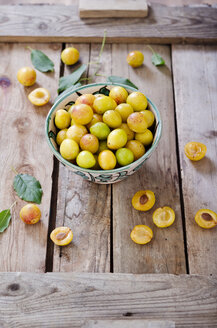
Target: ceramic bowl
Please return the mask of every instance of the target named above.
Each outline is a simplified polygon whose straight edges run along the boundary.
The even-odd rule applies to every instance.
[[[51,150],[57,159],[70,170],[74,173],[78,175],[87,180],[100,184],[109,184],[118,182],[122,180],[135,173],[145,162],[149,158],[156,148],[161,136],[162,126],[160,115],[158,110],[151,100],[147,98],[149,103],[148,108],[152,111],[155,116],[154,138],[152,145],[142,157],[130,164],[123,167],[116,168],[112,170],[97,170],[85,169],[71,163],[63,158],[60,154],[58,150],[58,146],[56,143],[56,137],[57,129],[54,122],[55,114],[57,110],[65,108],[66,109],[72,104],[73,104],[79,95],[89,93],[93,94],[109,92],[109,91],[113,86],[118,85],[123,87],[130,93],[137,90],[129,86],[113,83],[104,83],[96,83],[78,87],[72,91],[65,92],[61,97],[59,97],[50,110],[46,119],[46,123],[45,130],[47,142]],[[144,93],[143,90],[138,90],[140,91]]]

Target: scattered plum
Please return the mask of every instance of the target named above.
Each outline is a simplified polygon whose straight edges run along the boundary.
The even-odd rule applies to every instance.
[[[36,72],[33,68],[29,67],[23,67],[19,69],[17,73],[17,78],[20,83],[25,86],[31,86],[35,83],[36,79]]]
[[[138,244],[146,244],[150,242],[153,237],[153,231],[148,226],[144,225],[136,225],[133,229],[130,235],[130,236],[132,240],[133,241]]]
[[[171,226],[175,220],[175,213],[172,208],[168,207],[164,206],[166,207],[159,208],[154,211],[153,216],[153,221],[156,226],[160,228],[163,228]]]
[[[70,228],[66,227],[57,227],[51,232],[50,237],[51,239],[56,245],[61,246],[65,246],[69,244],[72,240],[73,238],[73,234]]]
[[[79,58],[79,52],[76,48],[72,47],[68,47],[63,50],[61,54],[61,58],[64,64],[68,65],[72,65],[78,62]]]
[[[20,217],[24,223],[25,222],[27,224],[34,224],[38,222],[40,220],[41,216],[41,212],[38,206],[34,204],[27,204],[21,209],[20,213]]]
[[[155,196],[153,192],[149,190],[141,190],[137,192],[136,193],[132,199],[132,204],[135,209],[141,211],[147,211],[151,209],[154,206],[155,202]]]
[[[212,210],[206,209],[201,209],[196,213],[195,218],[195,220],[198,225],[203,228],[208,229],[215,227],[217,224],[217,213],[213,212]]]

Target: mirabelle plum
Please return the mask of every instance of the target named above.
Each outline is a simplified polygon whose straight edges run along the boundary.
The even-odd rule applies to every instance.
[[[136,111],[141,111],[145,110],[148,104],[147,98],[146,97],[143,93],[136,91],[137,92],[133,92],[128,96],[127,101],[127,103],[131,105],[135,112]]]
[[[103,120],[102,115],[95,113],[93,115],[92,121],[91,119],[90,123],[87,124],[87,127],[90,131],[90,127],[94,125],[94,124],[99,122],[103,122]]]
[[[139,112],[143,114],[148,126],[148,128],[152,126],[154,122],[155,118],[154,114],[149,110],[147,110]]]
[[[50,99],[50,94],[48,90],[44,88],[38,88],[34,90],[28,95],[29,102],[30,101],[33,105],[38,106],[42,106],[48,103]]]
[[[201,209],[196,213],[195,218],[195,220],[198,225],[203,228],[208,229],[215,227],[217,224],[217,213],[213,212],[212,210],[206,209]]]
[[[85,104],[90,106],[91,108],[93,105],[93,103],[95,99],[95,96],[91,94],[84,94],[80,96],[76,99],[75,105],[76,103],[76,105],[79,104]]]
[[[90,130],[91,134],[95,135],[99,140],[105,140],[109,134],[110,133],[110,129],[107,124],[106,124],[102,122],[98,122],[91,126]]]
[[[156,226],[160,228],[163,228],[171,226],[175,220],[175,213],[172,208],[168,207],[164,206],[166,207],[159,208],[154,211],[153,216],[153,221]]]
[[[98,152],[98,154],[104,150],[107,150],[108,148],[107,144],[107,140],[100,140],[99,142],[99,146],[97,154]]]
[[[121,116],[117,111],[113,110],[110,110],[106,111],[103,115],[103,122],[107,124],[108,126],[112,128],[116,128],[120,126],[122,122],[122,120]]]
[[[147,123],[144,117],[141,113],[137,112],[133,112],[135,113],[130,114],[127,120],[127,123],[130,129],[135,132],[140,133],[144,133],[146,131],[147,127]]]
[[[108,148],[113,149],[115,150],[123,147],[127,142],[127,136],[126,132],[122,129],[115,129],[109,134],[107,140],[107,144]]]
[[[63,50],[61,54],[61,58],[64,64],[68,65],[72,65],[78,62],[79,58],[79,52],[76,48],[72,47],[68,47]]]
[[[129,53],[127,57],[127,63],[131,66],[135,68],[136,67],[138,67],[142,65],[144,60],[144,54],[143,56],[142,52],[138,51],[133,51]]]
[[[119,165],[124,166],[128,165],[134,161],[134,157],[133,152],[129,149],[125,148],[121,148],[116,151],[116,157]]]
[[[63,158],[67,160],[72,160],[76,158],[79,152],[79,147],[75,140],[69,139],[64,139],[61,144],[60,147],[60,153]]]
[[[191,160],[193,161],[197,161],[201,160],[205,156],[207,149],[205,145],[201,143],[197,142],[190,142],[186,144],[184,148],[185,155]]]
[[[61,130],[57,133],[56,140],[57,144],[60,145],[65,138],[66,140],[66,135],[67,129],[63,129]]]
[[[84,135],[88,133],[88,132],[85,126],[77,124],[72,125],[69,129],[68,129],[66,133],[66,137],[69,139],[71,139],[75,141],[79,144],[81,139]]]
[[[86,150],[91,152],[92,153],[96,153],[98,150],[99,146],[99,142],[96,136],[95,136],[91,134],[86,134],[81,138],[80,142],[80,146],[82,150]]]
[[[136,193],[132,199],[132,204],[135,209],[141,211],[147,211],[151,209],[154,206],[155,202],[155,196],[153,192],[149,190],[141,190],[137,192]]]
[[[57,110],[57,111],[55,115],[55,123],[56,127],[60,129],[64,129],[69,127],[71,121],[71,117],[69,113],[65,110],[64,109],[61,109]]]
[[[109,97],[113,98],[117,104],[125,103],[128,96],[128,92],[123,87],[119,86],[114,86],[111,90],[109,94]]]
[[[17,78],[20,83],[25,86],[31,86],[35,83],[36,79],[36,72],[33,68],[29,67],[23,67],[19,69],[17,73]]]
[[[131,105],[124,103],[120,104],[115,108],[115,111],[118,111],[122,118],[123,123],[124,122],[127,122],[127,119],[129,115],[133,113],[133,109]]]
[[[96,163],[95,157],[94,156],[90,151],[84,150],[82,151],[78,154],[78,155],[76,159],[77,165],[83,168],[87,168],[86,169],[93,167]]]
[[[60,246],[65,246],[69,244],[72,240],[73,238],[73,234],[70,228],[66,227],[58,227],[52,231],[50,235],[51,240],[57,245]]]
[[[130,149],[133,152],[134,156],[134,160],[136,160],[143,156],[145,153],[145,148],[141,142],[137,140],[129,140],[126,145],[126,148]]]
[[[131,238],[135,243],[143,245],[149,243],[153,237],[153,231],[148,226],[144,225],[136,225],[133,229],[130,235]]]
[[[27,224],[34,224],[38,222],[40,220],[41,216],[41,212],[38,206],[34,204],[27,204],[21,209],[20,213],[20,217],[24,223],[25,222]]]
[[[93,116],[93,112],[92,108],[88,105],[84,104],[78,104],[74,106],[71,114],[71,118],[75,121],[76,124],[86,125],[87,124],[92,120]]]
[[[147,146],[151,144],[153,140],[153,136],[152,132],[148,129],[143,133],[136,133],[135,135],[135,139],[139,141],[145,146]]]
[[[134,139],[134,137],[135,133],[128,127],[127,123],[123,123],[120,125],[120,129],[122,129],[126,132],[127,136],[127,139],[128,141]]]
[[[103,170],[110,170],[114,168],[115,168],[116,164],[116,158],[114,154],[111,150],[103,150],[103,151],[99,153],[98,160],[98,162],[100,166]]]
[[[117,103],[111,97],[107,96],[98,96],[100,97],[95,97],[94,104],[93,102],[93,107],[96,113],[101,114],[105,113],[108,110],[113,110],[117,107]]]

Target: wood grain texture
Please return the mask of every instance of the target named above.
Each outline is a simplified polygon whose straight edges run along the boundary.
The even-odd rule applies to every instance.
[[[31,274],[25,273],[1,273],[0,278],[0,326],[10,328],[47,327],[45,328],[74,327],[79,328],[87,320],[115,320],[126,319],[167,320],[174,321],[177,328],[216,328],[217,324],[217,277],[178,275],[143,275],[64,273]]]
[[[0,78],[4,77],[8,79],[8,85],[3,78],[0,83],[0,96],[1,100],[0,109],[0,120],[1,124],[0,135],[1,140],[0,149],[0,174],[1,178],[0,185],[0,206],[1,210],[7,208],[16,200],[17,204],[13,211],[11,223],[7,230],[0,235],[0,247],[1,251],[0,264],[0,271],[26,271],[43,272],[45,268],[46,249],[48,224],[52,181],[51,177],[53,166],[53,157],[46,142],[44,130],[45,118],[51,106],[51,103],[39,108],[30,103],[27,96],[32,90],[39,86],[47,88],[51,92],[52,98],[51,102],[56,95],[57,81],[59,70],[59,56],[61,48],[59,44],[51,45],[47,45],[33,44],[31,48],[43,50],[55,63],[55,73],[43,74],[37,71],[37,82],[34,86],[26,88],[19,84],[16,78],[17,70],[23,66],[31,66],[30,53],[25,44],[17,45],[1,44],[0,49],[2,57],[2,62],[0,72]],[[42,204],[39,206],[42,213],[42,218],[40,222],[33,226],[27,226],[20,220],[19,215],[20,209],[27,203],[19,199],[13,189],[13,179],[15,175],[11,168],[12,166],[20,173],[27,173],[36,177],[41,183],[43,191]]]
[[[116,43],[134,42],[147,43],[188,43],[217,42],[217,8],[205,7],[169,7],[153,4],[149,10],[149,14],[147,18],[123,19],[102,19],[87,19],[81,20],[78,15],[78,7],[75,5],[70,6],[28,5],[1,6],[0,17],[0,41],[15,42],[60,42],[100,42],[102,38],[105,28],[108,33],[107,42]]]
[[[58,194],[56,226],[67,226],[71,228],[74,235],[73,241],[69,246],[62,248],[55,245],[54,252],[53,271],[74,271],[97,272],[110,272],[110,210],[111,194],[110,187],[105,185],[99,185],[85,181],[83,178],[74,174],[60,163],[59,172]],[[95,61],[97,52],[92,51],[90,56],[90,45],[80,44],[76,46],[80,53],[81,63],[88,63],[90,60]],[[65,67],[65,75],[70,73],[75,69],[74,65],[73,68]],[[70,46],[68,43],[66,46]],[[106,56],[106,48],[105,53]]]
[[[211,4],[216,4],[216,0],[176,0],[174,4],[174,0],[160,0],[162,1],[156,0],[150,0],[149,2],[150,4],[155,3],[159,3],[159,1],[162,5],[173,6],[178,6],[196,4],[196,5],[201,4],[206,4],[204,5]],[[20,1],[14,0],[0,0],[0,4],[3,5],[18,4],[16,3],[23,4],[40,4],[43,2],[40,0],[18,0]],[[53,4],[70,5],[78,5],[79,0],[46,0],[46,4],[55,5]]]
[[[148,14],[148,8],[146,0],[136,0],[136,4],[134,0],[111,0],[104,2],[102,7],[102,0],[92,0],[91,2],[88,0],[79,0],[79,14],[81,18],[94,18],[117,17],[121,18],[126,17],[130,18],[134,17],[146,17]]]
[[[170,321],[164,321],[156,320],[158,321],[148,320],[131,320],[133,319],[128,320],[124,319],[126,320],[94,320],[89,321],[82,326],[82,328],[130,328],[134,327],[135,328],[175,328],[175,323]]]
[[[178,274],[186,272],[183,236],[182,219],[181,215],[176,150],[175,141],[173,92],[172,87],[170,49],[168,46],[155,46],[154,49],[162,55],[166,62],[166,66],[158,68],[151,64],[151,53],[145,45],[112,45],[112,70],[113,74],[127,77],[145,94],[155,103],[159,110],[163,124],[163,130],[161,139],[157,148],[141,169],[133,175],[120,183],[113,185],[113,214],[114,264],[114,272],[145,273],[174,273]],[[139,190],[151,190],[155,193],[156,201],[154,208],[147,212],[141,212],[134,209],[131,202],[133,195]],[[173,208],[176,214],[176,221],[172,226],[166,229],[162,229],[158,228],[153,224],[152,215],[155,209],[164,206],[169,206]],[[152,242],[146,245],[138,245],[132,242],[130,238],[130,233],[134,226],[139,224],[144,224],[149,226],[153,230],[154,236]],[[127,53],[135,49],[140,50],[144,55],[144,65],[138,69],[134,69],[127,65],[126,60]]]
[[[216,107],[217,97],[217,77],[215,73],[217,68],[217,47],[199,46],[175,46],[172,51],[175,93],[180,159],[186,222],[189,263],[190,273],[212,274],[216,273],[217,263],[216,255],[217,249],[216,228],[211,230],[204,230],[197,225],[194,220],[195,215],[198,210],[204,208],[208,208],[217,212],[217,115]],[[184,155],[184,145],[190,141],[198,141],[204,143],[207,147],[207,154],[205,158],[198,162],[192,162]]]

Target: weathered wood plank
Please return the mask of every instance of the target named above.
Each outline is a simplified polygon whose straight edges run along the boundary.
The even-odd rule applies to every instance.
[[[162,55],[166,62],[166,67],[157,68],[151,64],[151,54],[145,45],[112,45],[112,70],[113,74],[129,77],[131,81],[137,85],[141,91],[145,93],[157,106],[160,112],[163,123],[163,131],[161,140],[157,149],[140,170],[130,177],[123,181],[113,186],[113,216],[114,262],[114,272],[145,273],[174,273],[178,274],[186,272],[183,236],[182,219],[181,215],[176,152],[175,139],[173,94],[171,76],[171,69],[170,48],[167,46],[155,46],[154,49]],[[139,190],[147,190],[151,190],[155,193],[156,199],[156,203],[153,209],[145,213],[137,211],[132,207],[131,201],[134,194]],[[154,210],[163,206],[169,206],[173,208],[176,214],[176,221],[172,226],[166,229],[157,228],[153,223],[152,216]],[[130,232],[136,224],[147,224],[153,231],[154,237],[151,243],[146,245],[138,245],[132,242],[130,238]],[[127,53],[135,49],[142,51],[144,55],[144,66],[137,69],[133,69],[127,65],[126,60]]]
[[[0,84],[0,96],[1,100],[0,109],[0,120],[1,124],[0,135],[1,142],[0,147],[0,174],[1,178],[0,185],[0,206],[1,210],[7,208],[16,200],[17,204],[13,212],[11,223],[9,227],[4,233],[0,234],[0,247],[1,251],[0,264],[0,271],[28,271],[43,272],[45,269],[46,247],[52,182],[51,177],[53,166],[53,158],[52,154],[49,150],[45,139],[44,126],[46,116],[52,104],[50,103],[40,108],[32,105],[27,98],[28,93],[39,86],[47,88],[51,92],[52,98],[51,102],[56,95],[57,81],[59,73],[59,56],[61,47],[59,44],[51,45],[47,45],[33,44],[32,47],[43,50],[55,63],[55,73],[43,74],[37,71],[37,82],[33,87],[25,88],[19,84],[16,78],[17,70],[23,66],[31,66],[30,53],[25,44],[17,45],[1,44],[0,49],[2,58],[1,65],[1,77],[8,77],[8,84],[2,80]],[[33,226],[27,226],[19,219],[19,211],[26,203],[18,198],[13,190],[13,182],[14,174],[10,167],[14,167],[18,172],[31,174],[37,178],[42,184],[43,193],[42,204],[39,206],[42,213],[42,218],[40,222]]]
[[[52,328],[63,327],[81,327],[85,320],[115,320],[126,319],[167,320],[174,321],[177,328],[196,328],[201,327],[216,328],[217,324],[217,277],[178,275],[143,275],[68,273],[48,273],[44,274],[12,273],[1,273],[0,278],[0,327],[15,327],[19,328],[40,327]]]
[[[137,0],[136,5],[134,0],[120,0],[118,1],[114,0],[110,0],[104,3],[103,6],[101,0],[92,0],[91,2],[87,0],[79,0],[79,14],[81,18],[98,18],[113,17],[111,18],[117,17],[122,18],[126,17],[131,18],[140,17],[146,17],[148,14],[148,8],[146,0]]]
[[[78,15],[78,7],[75,5],[70,6],[28,5],[1,6],[0,19],[0,41],[15,42],[57,42],[61,41],[70,42],[100,42],[106,28],[108,35],[107,42],[118,43],[134,42],[147,43],[181,43],[186,42],[190,43],[217,42],[217,8],[205,7],[170,7],[154,4],[149,9],[149,14],[147,18],[124,19],[97,19],[99,18],[81,20]]]
[[[57,219],[56,226],[67,226],[72,229],[74,236],[72,244],[63,248],[55,246],[54,251],[53,271],[75,271],[98,272],[110,272],[110,213],[111,191],[109,186],[93,184],[74,174],[65,167],[60,164],[59,171],[58,197],[57,210]],[[95,45],[91,51],[90,56],[90,45],[79,44],[75,46],[79,50],[82,63],[88,63],[90,60],[95,62],[99,46]],[[65,74],[71,73],[71,68],[65,67]],[[105,49],[104,56],[111,56],[109,47],[109,52]],[[110,64],[107,69],[110,69]]]
[[[124,320],[98,320],[92,321],[94,320],[89,321],[82,326],[82,328],[112,328],[133,328],[131,327],[138,328],[175,328],[175,323],[170,321],[164,321],[156,320],[158,321],[148,320],[135,320],[129,319],[131,320],[122,319]]]
[[[217,77],[215,73],[217,68],[217,47],[199,46],[174,46],[172,51],[175,93],[176,110],[178,133],[181,171],[186,222],[188,252],[190,273],[209,274],[214,274],[217,269],[217,261],[216,254],[217,250],[216,229],[209,230],[205,230],[201,228],[195,223],[194,218],[197,211],[202,208],[209,208],[217,213],[217,175],[216,171],[217,155],[217,113],[216,109],[217,95]],[[190,141],[198,141],[207,145],[207,154],[205,158],[198,162],[192,162],[184,155],[184,145]]]

